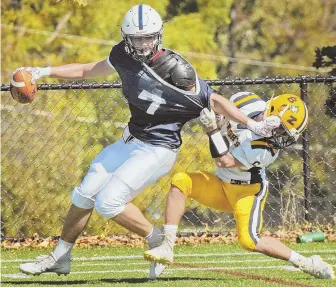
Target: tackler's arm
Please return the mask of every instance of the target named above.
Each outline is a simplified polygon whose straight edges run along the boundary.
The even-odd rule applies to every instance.
[[[205,108],[200,112],[200,119],[201,123],[205,126],[209,140],[209,145],[211,154],[215,161],[217,167],[222,168],[230,168],[239,166],[243,165],[239,161],[235,159],[229,151],[230,146],[229,142],[226,137],[221,134],[221,130],[217,126],[216,116],[213,110]]]

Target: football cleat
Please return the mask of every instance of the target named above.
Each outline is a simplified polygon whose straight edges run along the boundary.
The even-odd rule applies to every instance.
[[[307,262],[303,264],[298,266],[298,268],[304,272],[313,276],[317,278],[324,279],[334,279],[335,277],[333,269],[330,265],[322,260],[319,255],[316,255],[309,257]]]
[[[151,243],[148,243],[150,249],[157,247],[162,244],[164,237],[162,230],[160,228],[154,227],[153,236],[150,242]],[[161,275],[164,271],[166,267],[167,266],[158,263],[152,262],[151,261],[149,277],[150,280],[154,280]]]
[[[166,266],[158,263],[152,262],[151,262],[149,278],[150,280],[154,280],[162,274],[166,268]]]
[[[71,261],[71,259],[61,260],[56,260],[53,253],[52,253],[48,256],[41,256],[37,257],[35,262],[31,262],[20,264],[19,268],[23,273],[31,275],[40,275],[40,274],[49,272],[53,272],[59,275],[63,274],[66,275],[70,273]]]
[[[170,244],[168,242],[164,242],[163,244],[155,248],[149,250],[144,253],[144,258],[149,261],[153,261],[160,264],[167,265],[172,264],[173,262],[173,257],[174,257],[172,245],[168,245]]]

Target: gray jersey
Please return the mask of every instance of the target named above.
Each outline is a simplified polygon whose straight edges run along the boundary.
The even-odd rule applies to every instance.
[[[134,59],[125,52],[125,45],[123,40],[113,47],[109,57],[109,60],[120,76],[123,86],[123,93],[128,102],[131,113],[131,118],[128,125],[131,134],[140,140],[151,144],[173,148],[177,148],[182,144],[180,132],[184,124],[190,120],[199,117],[200,111],[205,107],[209,108],[210,104],[210,96],[213,91],[204,81],[199,78],[196,79],[196,92],[191,92],[179,89],[163,80],[148,66],[144,63]]]

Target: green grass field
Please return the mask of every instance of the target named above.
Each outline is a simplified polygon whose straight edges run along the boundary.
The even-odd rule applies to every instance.
[[[18,265],[24,261],[32,259],[41,254],[48,254],[50,249],[35,248],[14,250],[2,249],[1,258],[1,286],[144,286],[154,286],[158,287],[181,286],[203,287],[208,286],[239,286],[243,287],[250,286],[336,286],[336,280],[326,280],[316,279],[299,271],[286,262],[274,259],[258,254],[245,252],[237,245],[225,245],[213,244],[198,246],[176,246],[175,251],[175,260],[177,264],[171,265],[159,279],[154,281],[148,281],[149,263],[142,259],[143,248],[120,247],[104,248],[100,247],[94,248],[74,248],[73,253],[72,272],[66,276],[59,276],[55,274],[43,274],[39,276],[30,276],[20,273]],[[290,244],[292,248],[307,256],[318,254],[326,261],[336,267],[336,242],[331,243]]]

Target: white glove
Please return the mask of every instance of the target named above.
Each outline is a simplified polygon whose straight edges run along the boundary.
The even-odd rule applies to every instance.
[[[212,110],[207,109],[209,108],[204,108],[200,113],[200,120],[201,122],[205,127],[210,129],[213,128],[215,129],[217,127],[216,116],[214,111]]]
[[[12,74],[12,75],[16,73],[18,71],[24,70],[31,73],[32,77],[31,82],[33,85],[36,81],[37,80],[41,78],[41,77],[50,76],[51,70],[51,68],[49,67],[42,68],[40,67],[19,67],[21,68],[17,68]]]
[[[249,129],[256,134],[266,137],[271,137],[272,135],[272,131],[280,126],[281,122],[280,118],[278,116],[272,115],[260,122],[257,122],[251,119],[247,121],[247,128]]]

